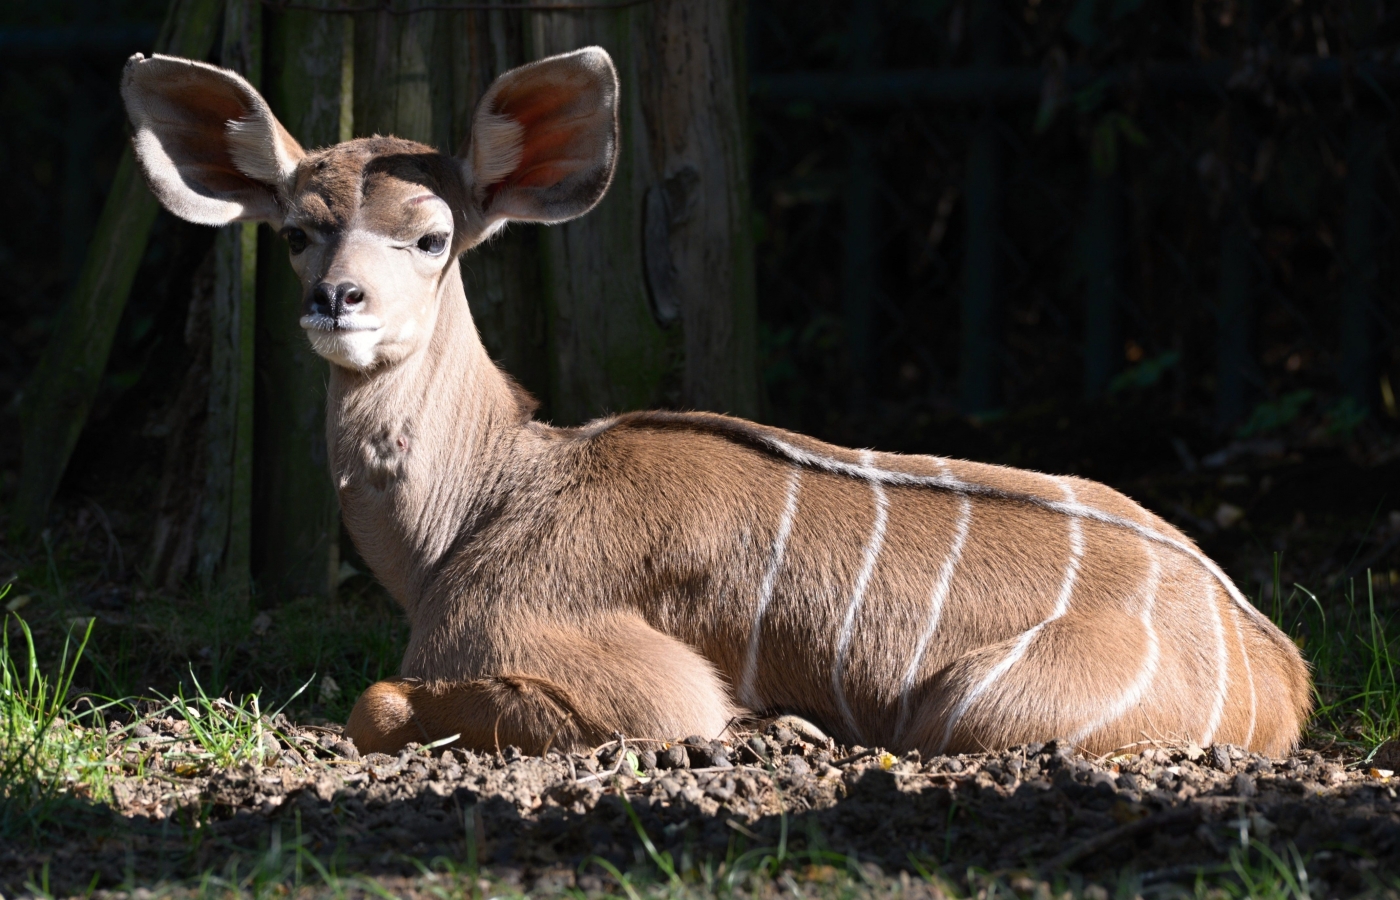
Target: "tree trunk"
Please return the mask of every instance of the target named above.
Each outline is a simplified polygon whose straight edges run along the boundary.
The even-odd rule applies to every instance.
[[[284,241],[265,230],[262,235],[257,344],[256,480],[254,570],[260,588],[275,597],[331,596],[339,570],[339,522],[337,497],[329,475],[325,431],[326,363],[312,352],[299,324],[303,299],[302,285],[289,265]],[[351,132],[350,111],[342,100],[351,89],[353,18],[301,10],[289,10],[276,17],[269,31],[266,95],[276,116],[304,146],[333,145]]]
[[[429,11],[397,15],[382,11],[356,15],[354,22],[354,131],[357,136],[390,135],[431,144],[434,138],[432,85],[438,60],[433,59],[434,33],[440,14]],[[425,0],[414,0],[401,4],[400,10],[429,4]]]
[[[208,443],[205,428],[209,410],[211,338],[211,316],[214,305],[214,253],[212,249],[193,275],[183,338],[189,352],[189,363],[182,375],[180,390],[163,423],[167,435],[162,474],[155,500],[151,547],[145,574],[148,582],[174,593],[183,588],[195,562],[206,480]]]
[[[745,149],[740,7],[728,0],[663,0],[615,12],[538,14],[530,23],[535,57],[599,43],[613,55],[622,82],[620,155],[616,179],[600,206],[582,219],[545,230],[541,237],[548,342],[551,350],[550,393],[554,418],[571,424],[601,413],[659,404],[716,410],[750,416],[758,412],[755,288]]]
[[[489,354],[541,401],[544,416],[552,414],[549,356],[541,279],[539,227],[513,224],[502,233],[462,258],[462,273],[473,317]],[[435,102],[440,114],[434,124],[434,144],[444,150],[459,151],[469,138],[471,121],[478,100],[498,74],[534,58],[527,49],[529,16],[503,10],[499,12],[467,12],[452,14],[438,30],[442,58],[450,64],[435,68],[434,96],[450,98],[449,103]]]
[[[22,444],[23,466],[16,505],[16,519],[21,526],[35,529],[42,524],[97,393],[113,340],[158,208],[135,162],[132,151],[128,148],[122,157],[74,289],[40,361],[28,383],[22,406]],[[223,0],[174,0],[156,44],[156,51],[203,60],[210,53],[220,21]]]
[[[206,588],[218,591],[224,613],[238,618],[247,612],[250,593],[253,471],[254,354],[258,225],[250,222],[225,226],[216,237],[208,416],[206,422],[207,450],[206,485],[196,568]],[[258,0],[228,0],[225,10],[221,63],[239,72],[256,87],[261,75],[261,7]]]
[[[545,229],[518,225],[463,259],[463,273],[474,316],[490,354],[543,401],[545,415],[567,425],[610,411],[665,405],[712,409],[752,416],[758,412],[755,291],[745,148],[739,8],[726,0],[693,4],[665,1],[627,10],[527,14],[515,10],[404,14],[366,13],[356,18],[356,134],[391,133],[455,152],[467,138],[476,101],[498,73],[532,59],[597,43],[610,50],[622,77],[622,144],[617,178],[599,207],[578,221]]]
[[[653,164],[670,185],[676,174],[694,170],[702,176],[695,192],[695,203],[671,234],[670,246],[678,268],[686,358],[682,403],[687,406],[751,417],[758,415],[761,401],[758,378],[756,286],[747,133],[747,74],[745,70],[744,4],[730,0],[691,4],[675,0],[658,7],[654,36],[661,51],[656,68],[638,73],[654,107]]]

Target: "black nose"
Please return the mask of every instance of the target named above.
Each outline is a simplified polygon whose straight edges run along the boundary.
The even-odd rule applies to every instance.
[[[313,290],[310,300],[311,312],[336,318],[354,311],[364,303],[364,294],[359,286],[351,282],[344,282],[334,285],[327,282],[319,282]]]

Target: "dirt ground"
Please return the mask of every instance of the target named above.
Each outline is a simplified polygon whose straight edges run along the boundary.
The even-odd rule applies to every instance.
[[[1234,848],[1258,841],[1288,860],[1294,847],[1306,862],[1312,897],[1350,896],[1394,882],[1400,870],[1400,804],[1385,748],[1368,764],[1311,749],[1277,761],[1228,747],[1157,748],[1098,761],[1080,759],[1053,742],[992,754],[923,759],[804,740],[781,723],[726,743],[692,740],[676,745],[609,744],[587,755],[523,757],[513,748],[487,755],[455,750],[435,756],[413,747],[397,755],[359,757],[334,727],[299,728],[284,722],[271,764],[203,775],[164,760],[180,747],[175,719],[142,730],[151,762],[143,778],[122,778],[113,788],[115,803],[77,806],[61,815],[57,834],[0,848],[0,893],[13,897],[46,876],[53,895],[183,879],[253,861],[275,843],[300,846],[331,868],[392,879],[418,873],[416,860],[469,859],[471,839],[485,873],[516,888],[605,890],[613,885],[597,856],[625,871],[647,865],[641,832],[685,867],[727,859],[783,841],[800,877],[821,879],[825,849],[894,877],[938,870],[957,884],[971,867],[1008,879],[1075,877],[1112,883],[1131,870],[1145,887],[1192,883],[1200,869],[1221,868]]]

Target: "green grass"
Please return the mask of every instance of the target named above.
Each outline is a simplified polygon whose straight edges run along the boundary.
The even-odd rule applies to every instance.
[[[732,848],[724,858],[680,862],[657,850],[638,823],[637,831],[649,863],[623,869],[594,856],[576,869],[577,886],[545,883],[527,893],[477,864],[471,807],[463,812],[468,826],[460,853],[427,861],[406,859],[415,875],[378,877],[343,872],[311,851],[296,826],[270,831],[266,845],[257,853],[231,859],[196,876],[153,884],[124,884],[111,890],[147,898],[380,898],[419,897],[461,900],[618,897],[627,900],[731,900],[786,897],[828,900],[929,897],[944,900],[988,900],[1020,898],[1039,900],[1143,900],[1150,897],[1183,900],[1300,900],[1336,895],[1335,885],[1320,895],[1308,872],[1309,860],[1289,845],[1280,853],[1253,839],[1230,851],[1224,862],[1189,873],[1185,880],[1168,880],[1151,873],[1124,871],[1103,881],[1089,881],[1073,873],[995,873],[911,859],[909,872],[887,873],[852,856],[819,850],[788,853],[781,844],[746,850]],[[1374,876],[1355,897],[1395,898],[1400,895],[1400,879]],[[35,897],[53,897],[42,869],[26,888]]]
[[[81,712],[68,703],[73,678],[93,629],[90,621],[76,645],[71,634],[66,637],[54,676],[48,678],[41,669],[31,630],[19,619],[22,647],[12,648],[9,629],[5,628],[0,647],[0,837],[33,829],[48,818],[65,794],[77,791],[97,799],[105,798],[111,769],[108,759],[110,740],[104,731],[84,725],[100,719],[102,708],[89,703]],[[0,600],[9,591],[0,589]]]
[[[1396,628],[1395,611],[1378,608],[1371,573],[1367,572],[1362,598],[1355,580],[1348,583],[1330,603],[1304,586],[1294,584],[1285,595],[1278,578],[1279,565],[1276,559],[1273,621],[1298,642],[1312,667],[1316,706],[1307,734],[1312,742],[1332,742],[1357,748],[1366,755],[1373,752],[1381,743],[1400,736],[1400,684],[1397,680],[1397,660],[1400,654],[1400,629]]]
[[[236,700],[209,696],[192,673],[195,691],[187,699],[183,687],[173,696],[159,698],[166,704],[154,716],[168,715],[183,723],[184,734],[173,741],[177,749],[164,755],[167,760],[190,768],[203,770],[235,767],[245,763],[260,765],[277,752],[274,745],[269,747],[267,739],[277,734],[274,721],[286,706],[304,691],[311,682],[306,682],[284,703],[270,714],[262,713],[260,695],[254,691]]]
[[[144,776],[155,752],[179,773],[187,775],[246,764],[261,765],[278,750],[270,738],[279,734],[274,722],[285,707],[311,684],[303,683],[282,705],[266,714],[257,691],[232,699],[209,695],[191,672],[194,690],[187,695],[183,686],[170,696],[157,695],[157,702],[126,698],[71,697],[74,678],[93,633],[94,619],[83,623],[81,640],[69,633],[58,662],[51,672],[44,672],[28,622],[11,614],[22,641],[12,646],[9,626],[0,638],[0,837],[36,836],[74,806],[70,801],[109,801],[113,781],[125,775]],[[133,739],[136,725],[158,720],[170,723],[176,737]],[[114,716],[127,721],[125,725],[107,721]]]

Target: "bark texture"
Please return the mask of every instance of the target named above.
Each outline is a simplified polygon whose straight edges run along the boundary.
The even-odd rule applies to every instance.
[[[608,50],[618,67],[623,91],[621,154],[616,179],[601,205],[580,220],[548,228],[516,224],[463,259],[463,276],[476,325],[491,356],[542,401],[543,415],[565,425],[614,411],[660,406],[709,409],[753,417],[759,410],[754,276],[745,148],[740,10],[727,0],[687,3],[665,1],[625,10],[526,14],[511,10],[358,15],[355,27],[355,134],[394,134],[456,152],[468,139],[477,100],[498,74],[530,60],[596,43]]]
[[[542,239],[554,416],[566,424],[606,412],[656,405],[711,409],[750,417],[758,412],[754,278],[741,88],[739,9],[725,0],[692,3],[666,0],[606,15],[540,14],[531,21],[534,56],[543,56],[597,43],[612,53],[622,84],[622,143],[617,175],[607,197],[587,217],[546,231]]]
[[[300,324],[303,288],[288,264],[286,244],[267,229],[262,234],[260,285],[258,298],[256,460],[254,571],[261,588],[278,596],[328,596],[333,593],[339,567],[339,515],[336,495],[329,476],[324,431],[327,364],[312,353]],[[290,10],[274,19],[270,33],[266,94],[278,119],[308,148],[337,143],[352,124],[341,98],[349,86],[344,65],[353,59],[353,19],[302,10]]]

